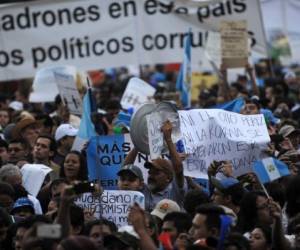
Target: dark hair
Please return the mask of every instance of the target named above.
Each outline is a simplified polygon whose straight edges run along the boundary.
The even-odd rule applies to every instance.
[[[115,223],[106,219],[102,219],[103,225],[105,225],[109,227],[112,233],[118,232],[117,231],[118,229]]]
[[[286,211],[289,218],[294,217],[300,210],[300,200],[299,196],[300,190],[300,184],[299,186],[300,180],[300,176],[292,176],[287,185],[286,192],[286,198],[287,202]]]
[[[7,228],[12,222],[10,218],[10,216],[4,208],[0,207],[0,225],[5,225]]]
[[[4,194],[9,196],[13,198],[13,200],[15,196],[15,192],[12,186],[9,184],[5,182],[0,182],[0,194]]]
[[[70,207],[70,217],[71,225],[74,227],[81,227],[81,232],[83,231],[84,227],[84,213],[82,208],[74,204],[73,203]]]
[[[90,221],[86,223],[85,222],[84,229],[84,235],[89,236],[89,235],[91,231],[94,226],[99,226],[103,225],[103,224],[102,220],[97,219],[97,220]]]
[[[288,225],[287,230],[288,235],[296,234],[295,229],[296,231],[296,226],[300,224],[300,213],[297,214],[297,215],[290,220],[289,221]]]
[[[63,183],[67,184],[69,183],[65,180],[67,179],[62,178],[58,178],[58,179],[53,180],[50,185],[49,189],[52,190],[52,188],[59,185]]]
[[[202,204],[207,203],[209,202],[209,198],[207,194],[204,191],[195,189],[196,190],[191,190],[187,192],[184,198],[183,205],[183,206],[187,213],[191,214],[192,216],[196,213],[195,212],[196,207]]]
[[[70,237],[61,241],[60,244],[63,248],[63,249],[70,250],[68,249],[79,250],[87,250],[85,249],[93,250],[97,250],[97,248],[93,241],[91,241],[88,237],[84,236],[70,236]]]
[[[24,139],[20,138],[15,138],[11,140],[10,140],[8,144],[9,145],[13,143],[18,144],[16,143],[21,144],[23,144],[21,145],[25,148],[23,149],[27,149],[28,145],[26,141]]]
[[[241,183],[236,183],[238,184],[235,184],[222,191],[221,192],[225,195],[231,196],[231,200],[234,205],[239,206],[242,199],[245,193],[245,189],[243,187]]]
[[[225,249],[230,246],[236,246],[237,249],[242,250],[249,250],[251,249],[250,245],[249,240],[240,233],[236,232],[231,232],[226,238],[224,244]]]
[[[8,143],[4,140],[1,138],[0,139],[0,147],[5,147],[7,150],[8,146]]]
[[[281,207],[282,208],[283,208],[286,200],[285,190],[283,185],[281,183],[275,182],[271,182],[266,184],[266,189],[268,193],[273,199],[274,201],[279,203]]]
[[[40,138],[45,138],[49,140],[50,142],[50,143],[49,147],[50,151],[56,152],[57,148],[57,146],[56,142],[53,137],[46,134],[42,134],[38,136],[36,140],[36,141]]]
[[[217,228],[219,231],[221,224],[221,222],[220,215],[224,215],[225,213],[223,209],[219,206],[211,203],[205,203],[207,204],[200,205],[200,206],[196,208],[196,214],[202,214],[206,216],[205,224],[208,229]]]
[[[261,191],[253,191],[246,193],[241,201],[240,206],[240,219],[239,217],[237,228],[238,228],[240,232],[244,233],[249,231],[253,229],[257,222],[257,207],[256,202],[258,197],[261,196],[266,197],[265,193]]]
[[[175,227],[177,230],[178,234],[181,233],[187,233],[191,227],[192,225],[192,220],[190,216],[186,213],[180,212],[172,212],[170,213],[169,213],[164,217],[163,222],[169,221],[173,222]]]
[[[257,228],[261,230],[263,233],[266,240],[267,245],[271,246],[272,244],[272,228],[269,226],[258,224],[259,225],[255,225],[253,229]]]
[[[34,225],[36,223],[42,223],[51,224],[51,222],[47,216],[43,215],[32,215],[16,223],[16,229],[23,227],[24,228],[28,229]]]
[[[12,185],[13,188],[15,192],[15,199],[17,200],[18,198],[27,197],[28,193],[24,187],[23,186],[19,184],[14,184],[16,185]]]
[[[60,176],[61,178],[65,178],[64,168],[64,164],[68,155],[70,154],[74,154],[75,155],[79,158],[80,164],[80,168],[78,174],[78,180],[87,180],[87,168],[86,159],[84,155],[77,151],[73,150],[72,149],[65,157],[63,163],[60,169]]]

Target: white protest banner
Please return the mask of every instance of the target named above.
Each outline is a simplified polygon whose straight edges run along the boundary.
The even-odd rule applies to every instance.
[[[54,75],[56,80],[57,86],[59,90],[61,98],[63,102],[68,108],[71,114],[80,115],[82,115],[82,101],[78,91],[74,77],[75,74],[72,75],[59,72],[54,72]]]
[[[105,190],[101,196],[97,195],[97,196],[93,195],[90,193],[86,193],[75,199],[75,204],[85,209],[89,209],[90,210],[95,211],[94,216],[97,218],[105,218],[115,223],[119,227],[126,225],[128,225],[128,215],[130,207],[136,203],[142,208],[145,208],[145,198],[143,194],[139,192],[135,191],[106,190]]]
[[[164,143],[163,132],[162,134],[161,129],[163,122],[161,116],[158,112],[154,112],[146,116],[148,132],[148,140],[150,152],[150,158],[152,159],[156,159],[160,157],[164,148]]]
[[[138,78],[134,77],[129,81],[125,90],[122,97],[121,102],[122,107],[126,109],[133,108],[136,110],[138,109],[140,105],[146,102],[149,102],[150,100],[153,96],[156,90],[156,89],[149,84]]]
[[[258,0],[228,0],[206,6],[188,7],[183,4],[179,5],[177,1],[162,2],[153,0],[76,0],[70,1],[64,0],[52,1],[48,0],[24,2],[0,7],[0,80],[7,80],[34,76],[36,70],[46,66],[57,65],[73,65],[82,70],[87,70],[132,65],[181,62],[184,38],[187,34],[189,27],[192,31],[192,52],[194,60],[193,64],[198,64],[203,55],[203,47],[207,30],[217,30],[221,21],[247,20],[248,26],[248,33],[252,42],[252,48],[257,52],[266,53],[265,39],[260,12],[260,5]]]
[[[212,161],[231,160],[234,168],[234,175],[237,176],[251,172],[251,163],[260,158],[262,151],[270,140],[265,120],[263,115],[243,115],[218,109],[196,109],[187,111],[179,111],[180,127],[182,135],[185,151],[189,156],[186,162],[185,174],[190,176],[204,178],[207,174],[207,169]]]
[[[247,26],[247,22],[244,20],[240,21],[225,21],[221,22],[220,30],[221,36],[221,45],[222,59],[222,63],[228,67],[226,68],[238,68],[243,67],[247,64],[248,60],[248,49]]]
[[[36,197],[42,185],[47,174],[51,172],[53,170],[52,169],[42,164],[24,164],[22,168],[21,167],[22,179],[22,183],[26,190],[32,195]]]

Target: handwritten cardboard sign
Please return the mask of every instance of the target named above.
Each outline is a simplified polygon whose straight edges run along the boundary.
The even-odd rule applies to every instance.
[[[155,159],[160,157],[164,148],[164,143],[163,134],[161,131],[161,127],[163,123],[160,115],[158,112],[154,112],[146,116],[147,121],[148,135],[148,140],[150,152],[150,155],[151,159]]]
[[[131,78],[125,90],[121,100],[121,104],[123,108],[127,109],[132,108],[136,110],[144,103],[149,102],[150,98],[152,98],[156,90],[151,85],[136,77],[132,77],[134,78]]]
[[[220,27],[221,39],[221,43],[222,63],[228,68],[232,68],[243,67],[247,64],[248,52],[248,43],[247,26],[247,22],[244,20],[240,21],[222,21]]]
[[[270,140],[265,120],[263,115],[243,115],[218,109],[196,109],[187,111],[179,111],[180,126],[185,152],[189,155],[185,162],[185,174],[190,176],[202,178],[207,177],[207,169],[212,161],[231,160],[234,168],[234,175],[238,176],[251,171],[251,166],[254,161],[260,158],[262,151]]]
[[[60,94],[61,97],[63,102],[68,108],[71,114],[80,115],[82,115],[82,101],[77,88],[75,80],[73,75],[66,74],[59,72],[54,72],[54,74]]]
[[[145,208],[145,198],[143,194],[139,192],[135,191],[114,190],[105,190],[101,196],[95,196],[90,193],[85,193],[76,199],[75,200],[75,204],[83,208],[84,209],[88,209],[94,211],[94,216],[97,218],[105,218],[115,223],[119,227],[126,225],[128,225],[128,214],[131,206],[136,202],[141,208]]]

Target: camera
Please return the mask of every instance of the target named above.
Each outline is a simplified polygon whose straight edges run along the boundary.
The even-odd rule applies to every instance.
[[[90,193],[88,192],[92,193],[96,191],[96,188],[95,183],[86,181],[82,182],[80,182],[73,185],[73,189],[76,194],[79,195],[77,194]]]
[[[37,226],[37,237],[52,239],[60,239],[62,235],[61,225],[59,224],[42,224]]]

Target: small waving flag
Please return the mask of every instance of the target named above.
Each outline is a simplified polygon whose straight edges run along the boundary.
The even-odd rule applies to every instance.
[[[269,157],[259,161],[255,161],[253,167],[253,169],[261,183],[267,183],[280,178],[281,177],[286,176],[290,174],[290,172],[287,165],[283,162],[274,158],[270,157]]]

